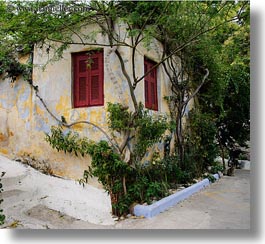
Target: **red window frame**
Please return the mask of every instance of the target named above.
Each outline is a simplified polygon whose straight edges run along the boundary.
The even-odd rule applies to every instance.
[[[152,70],[149,74],[148,73],[145,77],[144,81],[145,87],[144,86],[145,92],[145,107],[152,110],[158,111],[158,107],[157,88],[157,67],[155,68],[152,67],[156,65],[156,63],[145,57],[144,60],[144,71],[145,75],[149,70],[153,69]]]
[[[96,106],[100,106],[104,105],[104,73],[103,54],[103,50],[98,51],[94,51],[75,53],[72,54],[73,72],[73,104],[74,108]]]

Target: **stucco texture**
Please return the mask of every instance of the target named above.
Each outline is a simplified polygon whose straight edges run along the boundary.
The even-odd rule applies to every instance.
[[[40,161],[45,161],[49,163],[54,174],[60,176],[75,179],[81,178],[90,161],[89,157],[83,158],[65,154],[52,149],[50,145],[45,141],[45,133],[49,133],[51,126],[58,124],[56,120],[49,114],[35,93],[34,89],[25,81],[21,77],[12,84],[7,80],[0,80],[0,153],[11,158],[27,156],[36,158]],[[95,49],[95,46],[71,45],[64,51],[63,56],[60,60],[47,63],[51,54],[47,54],[46,48],[35,47],[33,59],[33,82],[34,86],[38,86],[39,94],[51,112],[59,119],[64,116],[67,122],[71,123],[82,120],[90,121],[101,127],[108,132],[106,107],[108,102],[114,103],[118,102],[128,106],[133,110],[133,104],[131,99],[127,82],[121,71],[120,64],[113,48],[107,47],[103,47],[104,59],[104,105],[100,106],[80,108],[73,108],[72,87],[73,82],[72,77],[72,64],[71,55],[72,53]],[[169,114],[168,107],[164,97],[170,95],[170,85],[167,80],[164,72],[162,66],[159,66],[157,75],[158,103],[158,112],[150,111],[154,114]],[[136,76],[141,77],[144,72],[144,56],[158,62],[161,49],[158,43],[154,43],[152,48],[147,49],[141,45],[136,52]],[[72,128],[81,135],[96,141],[107,139],[100,131],[93,127],[86,124],[78,124]],[[125,66],[130,76],[132,76],[131,49],[124,47],[119,47],[119,50],[125,61]],[[135,92],[138,102],[144,102],[144,86],[142,81],[136,87]],[[97,40],[101,43],[106,42],[106,37],[99,35]],[[96,184],[96,180],[91,183]]]

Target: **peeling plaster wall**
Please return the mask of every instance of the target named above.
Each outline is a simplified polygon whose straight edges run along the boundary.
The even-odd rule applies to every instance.
[[[13,158],[26,156],[25,155],[49,162],[54,174],[75,179],[81,178],[84,170],[90,162],[90,157],[78,158],[72,155],[65,154],[52,149],[48,143],[44,140],[45,134],[50,132],[50,127],[58,124],[53,117],[49,114],[32,89],[26,81],[19,79],[12,85],[6,80],[0,80],[0,153]],[[50,111],[58,118],[65,117],[68,123],[83,120],[88,120],[100,126],[106,131],[108,131],[106,110],[107,102],[119,102],[128,106],[133,110],[133,104],[130,97],[129,88],[126,80],[122,73],[119,61],[113,49],[109,47],[104,47],[104,106],[100,106],[83,108],[73,108],[72,101],[72,74],[71,53],[94,49],[96,46],[71,45],[68,49],[64,51],[62,59],[45,65],[49,58],[45,48],[41,49],[35,46],[34,55],[33,84],[38,86],[40,96],[42,97]],[[150,113],[157,114],[169,114],[167,103],[164,101],[163,97],[170,94],[170,85],[167,80],[161,65],[158,69],[158,112],[150,111]],[[136,57],[136,76],[141,77],[144,72],[144,55],[158,62],[161,48],[158,43],[154,43],[152,47],[148,50],[142,46],[137,50]],[[106,138],[100,131],[86,124],[80,124],[73,127],[81,136],[85,136],[90,139],[98,141]],[[132,54],[130,49],[123,47],[118,47],[124,59],[128,72],[132,77],[130,60]],[[138,101],[144,102],[144,87],[143,82],[139,82],[135,91]],[[106,43],[105,37],[98,34],[97,41],[102,43]],[[96,180],[92,180],[92,185],[97,185]]]

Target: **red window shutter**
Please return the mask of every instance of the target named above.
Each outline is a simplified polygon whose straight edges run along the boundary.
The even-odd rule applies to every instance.
[[[87,67],[87,56],[85,55],[76,55],[73,57],[74,65],[74,107],[82,107],[87,106],[88,102],[89,102],[88,89],[88,75],[86,65]]]
[[[158,111],[157,89],[157,70],[155,67],[145,78],[145,107],[154,110]],[[150,70],[151,70],[155,63],[150,60],[146,58],[145,57],[144,64],[144,72],[146,73]]]
[[[91,79],[91,101],[95,101],[99,99],[100,98],[100,94],[99,87],[100,86],[99,81],[99,77],[97,76],[92,76]]]
[[[155,84],[152,82],[150,83],[151,87],[151,95],[150,93],[151,97],[151,104],[154,105],[155,103]]]
[[[103,83],[104,79],[103,74],[104,74],[103,69],[104,71],[103,58],[103,52],[96,52],[91,55],[91,59],[90,78],[89,86],[90,94],[90,105],[92,106],[99,105],[103,105],[104,103]]]
[[[148,107],[150,106],[149,97],[149,92],[150,94],[149,89],[149,84],[147,80],[145,78],[144,84],[145,82],[145,106]]]
[[[82,101],[87,102],[88,98],[87,89],[87,79],[84,77],[80,77],[79,80],[79,94],[78,101],[80,102]]]
[[[73,74],[74,79],[73,92],[74,107],[82,107],[102,105],[104,104],[104,100],[103,85],[104,80],[103,73],[104,75],[103,54],[102,50],[97,52],[85,53],[79,53],[73,54],[73,68],[74,76]]]

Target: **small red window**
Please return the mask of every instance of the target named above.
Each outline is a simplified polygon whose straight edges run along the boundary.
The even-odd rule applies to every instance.
[[[104,74],[103,55],[103,51],[93,51],[89,52],[76,53],[72,54],[73,68],[73,72],[74,72],[73,76],[74,80],[73,89],[73,94],[74,106],[75,108],[82,107],[95,106],[99,106],[104,105],[104,94],[103,90]]]
[[[154,65],[156,65],[156,63],[146,58],[144,60],[144,73],[146,73],[150,70],[152,69],[152,71],[145,76],[145,81],[144,79],[145,85],[145,107],[154,110],[158,110],[157,88],[157,68],[153,68]]]

